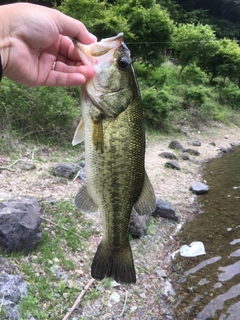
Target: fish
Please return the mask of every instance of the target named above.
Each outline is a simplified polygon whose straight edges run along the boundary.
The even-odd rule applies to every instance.
[[[123,33],[88,45],[83,44],[73,39],[80,60],[86,65],[92,65],[96,74],[81,87],[82,119],[76,130],[72,143],[74,145],[84,141],[85,145],[85,156],[86,184],[82,186],[74,199],[75,206],[83,212],[90,213],[100,211],[103,225],[103,237],[98,247],[91,266],[91,275],[94,279],[102,280],[106,277],[110,277],[119,283],[127,284],[136,283],[136,275],[131,247],[129,241],[129,234],[128,230],[131,213],[133,208],[140,214],[149,214],[155,210],[156,202],[154,191],[149,179],[145,170],[145,131],[141,98],[133,67],[130,52],[125,43]]]

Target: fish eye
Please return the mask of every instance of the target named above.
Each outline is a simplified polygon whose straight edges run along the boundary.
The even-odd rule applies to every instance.
[[[121,57],[118,61],[118,67],[121,69],[126,69],[129,65],[129,63],[127,59],[123,57]]]

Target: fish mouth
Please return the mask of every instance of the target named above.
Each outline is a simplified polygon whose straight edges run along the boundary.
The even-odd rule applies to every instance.
[[[123,32],[122,32],[117,35],[113,37],[102,39],[101,41],[92,43],[88,45],[83,44],[78,41],[79,40],[73,39],[74,46],[78,48],[77,52],[78,52],[80,60],[85,64],[83,65],[93,66],[97,65],[100,61],[102,67],[103,66],[107,66],[106,67],[110,64],[112,60],[111,58],[113,54],[112,53],[113,49],[115,51],[123,42],[124,35]]]
[[[86,81],[86,82],[81,89],[83,94],[81,99],[89,99],[91,102],[100,113],[107,117],[116,117],[119,113],[119,107],[116,112],[115,109],[111,104],[117,102],[114,96],[118,97],[120,92],[125,88],[125,84],[121,83],[121,81],[113,81],[113,78],[116,76],[117,60],[120,55],[126,56],[131,64],[130,53],[124,42],[124,35],[122,32],[113,37],[102,39],[101,41],[86,45],[74,40],[75,47],[80,60],[86,65],[92,66],[95,71],[94,77]]]

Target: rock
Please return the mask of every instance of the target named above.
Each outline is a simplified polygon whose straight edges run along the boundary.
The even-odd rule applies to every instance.
[[[182,160],[190,160],[189,156],[186,154],[183,153],[179,156],[181,156]]]
[[[157,276],[160,277],[167,278],[167,275],[165,271],[160,268],[156,268],[155,273],[156,271]]]
[[[83,167],[79,170],[78,174],[78,178],[79,178],[84,181],[86,181],[86,172],[85,167]]]
[[[209,145],[216,146],[216,143],[214,142],[210,142]]]
[[[219,147],[221,148],[217,149],[224,153],[227,153],[227,148],[223,147]]]
[[[20,163],[19,161],[18,167],[22,170],[28,171],[31,170],[36,169],[36,166],[33,161],[21,161]]]
[[[176,213],[171,203],[166,202],[160,199],[157,199],[156,204],[156,208],[154,212],[152,214],[154,217],[159,216],[163,218],[172,219],[170,220],[178,221],[178,216],[176,216]]]
[[[139,296],[143,299],[147,299],[147,297],[145,293],[143,292],[144,293],[140,293]]]
[[[186,142],[190,145],[195,146],[201,146],[201,142],[197,140],[195,140],[193,141]]]
[[[185,150],[185,149],[178,141],[174,140],[170,142],[172,143],[169,144],[169,148],[174,149],[176,149],[184,152]]]
[[[40,209],[37,200],[33,197],[28,197],[26,196],[19,199],[15,199],[0,203],[0,245],[4,250],[8,252],[21,251],[27,253],[33,249],[40,241],[42,237],[42,234],[40,226]]]
[[[231,152],[233,152],[235,148],[236,147],[232,146],[228,148],[226,147],[221,147],[217,150],[219,150],[224,153]]]
[[[67,179],[72,179],[76,175],[79,170],[79,167],[76,165],[68,163],[59,163],[61,164],[57,164],[53,169],[53,175],[60,177],[63,177]]]
[[[120,287],[118,286],[122,285],[114,280],[112,281],[111,282],[111,287]]]
[[[185,152],[190,154],[193,155],[197,156],[200,155],[199,151],[192,149],[188,148],[190,149],[186,149]]]
[[[168,168],[175,169],[176,170],[180,170],[180,166],[178,165],[179,164],[173,161],[169,161],[167,162],[166,162],[164,166]]]
[[[78,282],[71,279],[68,279],[66,283],[69,289],[74,288],[79,288],[79,283]]]
[[[160,156],[164,158],[178,160],[178,159],[173,153],[167,152],[163,152],[159,154]]]
[[[119,294],[115,292],[113,292],[110,297],[113,302],[115,303],[119,303],[120,302],[120,298],[121,298]]]
[[[190,159],[192,163],[197,164],[200,162],[195,158],[192,158]]]
[[[20,319],[20,315],[18,309],[18,305],[23,297],[27,295],[27,285],[23,280],[21,276],[17,275],[12,275],[4,273],[0,275],[0,300],[6,314],[6,319],[18,320]]]
[[[146,224],[149,218],[145,215],[139,215],[135,209],[133,209],[131,215],[129,225],[129,232],[133,237],[134,238],[140,238],[144,235],[146,234],[146,228],[147,230]]]
[[[61,270],[58,265],[54,265],[50,267],[50,271],[59,279],[68,279],[68,275],[65,272],[61,271]]]
[[[194,184],[193,182],[190,186],[190,189],[193,193],[198,194],[203,194],[208,192],[209,190],[209,186],[201,182],[196,182]]]
[[[82,161],[78,163],[78,166],[84,168],[85,166],[85,161]]]

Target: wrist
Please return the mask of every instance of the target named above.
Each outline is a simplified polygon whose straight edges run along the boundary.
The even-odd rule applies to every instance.
[[[1,82],[3,72],[2,68],[1,55],[0,56],[0,80]]]

